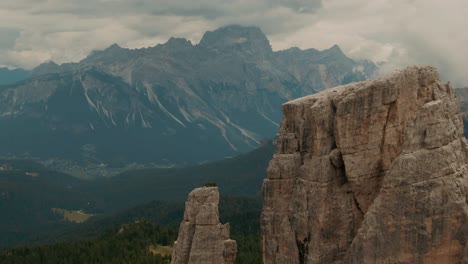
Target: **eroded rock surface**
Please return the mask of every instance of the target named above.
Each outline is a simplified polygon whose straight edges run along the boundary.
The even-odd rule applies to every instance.
[[[202,187],[194,190],[190,193],[185,208],[184,219],[180,226],[178,239],[177,239],[172,257],[172,264],[234,264],[237,248],[236,241],[230,239],[230,229],[229,224],[220,225],[218,208],[219,200],[219,193],[217,187]]]
[[[441,82],[435,69],[431,67],[411,67],[386,78],[337,87],[283,104],[284,117],[276,140],[277,148],[263,185],[264,205],[261,218],[264,259],[265,264],[310,263],[466,263],[468,252],[467,238],[468,234],[468,199],[467,144],[463,136],[463,125],[458,102],[450,85]]]

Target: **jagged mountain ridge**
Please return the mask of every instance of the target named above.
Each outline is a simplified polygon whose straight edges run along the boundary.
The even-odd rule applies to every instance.
[[[278,106],[289,100],[333,86],[368,78],[377,68],[372,62],[357,62],[346,57],[337,45],[325,51],[292,49],[274,52],[265,36],[260,29],[253,27],[229,26],[205,34],[199,44],[195,45],[184,39],[171,38],[168,42],[149,48],[130,50],[114,45],[102,51],[96,51],[80,62],[58,65],[51,62],[41,65],[32,71],[32,77],[14,85],[0,87],[0,128],[4,131],[0,137],[0,142],[4,147],[0,152],[17,155],[26,153],[36,157],[65,157],[73,159],[87,157],[95,162],[117,164],[129,161],[145,162],[150,161],[174,163],[195,162],[215,159],[251,149],[258,145],[264,138],[272,138],[282,117]]]

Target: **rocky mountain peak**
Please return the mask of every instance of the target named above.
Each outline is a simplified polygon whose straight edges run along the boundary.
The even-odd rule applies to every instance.
[[[208,263],[225,264],[234,264],[237,248],[236,241],[229,239],[230,233],[230,228],[229,224],[222,225],[219,221],[219,213],[218,211],[219,197],[218,187],[202,187],[194,190],[189,194],[185,207],[184,219],[180,226],[178,239],[175,243],[171,264],[204,264]]]
[[[322,51],[317,59],[319,61],[324,62],[333,60],[336,61],[342,62],[352,60],[346,56],[338,45],[335,44],[330,48]]]
[[[344,54],[341,49],[337,44],[334,44],[330,49],[329,47],[329,51],[336,53],[342,53]]]
[[[100,57],[104,55],[115,55],[123,52],[129,49],[123,48],[116,43],[113,44],[103,50],[95,50],[91,52],[91,54],[85,59],[96,57]]]
[[[95,64],[104,63],[110,63],[127,58],[130,54],[131,50],[122,47],[115,43],[103,50],[95,50],[90,53],[87,57],[80,62],[80,63],[84,65],[92,63],[97,63]]]
[[[184,38],[177,38],[171,37],[165,44],[165,45],[176,46],[192,46],[192,42]]]
[[[432,67],[418,67],[405,69],[385,78],[356,83],[325,90],[320,93],[291,101],[283,105],[284,117],[276,140],[277,148],[263,185],[264,205],[262,216],[264,263],[295,263],[299,264],[326,263],[465,263],[468,259],[468,203],[468,145],[463,136],[463,124],[458,103],[450,84],[440,81],[437,71]]]
[[[194,47],[190,41],[184,38],[177,38],[171,37],[167,42],[161,45],[157,46],[153,50],[153,52],[163,51],[165,53],[171,53],[178,57],[190,56],[189,54],[193,53],[194,51],[193,49]]]
[[[38,76],[38,75],[51,73],[58,72],[60,69],[60,65],[59,65],[53,61],[48,61],[46,62],[41,64],[32,70],[32,76]]]
[[[265,55],[272,52],[272,50],[269,41],[264,33],[257,27],[247,27],[235,25],[231,25],[213,31],[209,31],[205,33],[199,44],[200,46],[217,51],[223,51],[237,49],[253,53],[257,53],[261,55]]]
[[[116,43],[115,43],[113,44],[104,50],[110,51],[113,50],[119,50],[123,48]]]
[[[40,78],[29,79],[0,91],[0,131],[30,131],[24,128],[23,123],[38,129],[42,138],[32,139],[28,133],[5,132],[0,139],[1,153],[6,155],[28,153],[36,157],[49,159],[57,157],[65,144],[50,144],[43,146],[46,142],[56,142],[48,139],[49,135],[65,133],[60,138],[74,146],[66,149],[67,156],[79,160],[88,158],[82,150],[84,145],[94,145],[97,154],[92,160],[123,164],[121,160],[136,162],[154,162],[158,164],[186,164],[206,161],[234,155],[253,149],[265,138],[273,137],[281,119],[281,111],[277,106],[289,100],[331,87],[352,81],[363,81],[376,69],[374,64],[367,68],[354,60],[323,56],[322,51],[294,49],[282,52],[272,52],[267,39],[260,29],[253,27],[229,26],[206,34],[200,44],[193,45],[185,39],[172,38],[167,43],[144,49],[129,49],[114,45],[104,50],[94,52],[81,62],[38,67],[42,69]],[[125,147],[120,146],[121,142],[126,142]]]

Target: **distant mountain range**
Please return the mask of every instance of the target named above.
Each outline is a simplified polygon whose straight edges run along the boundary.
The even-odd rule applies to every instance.
[[[274,137],[282,115],[280,105],[286,101],[322,90],[328,87],[366,79],[374,74],[377,68],[371,61],[356,61],[349,58],[336,45],[324,51],[294,48],[280,51],[273,51],[266,36],[257,27],[227,26],[214,31],[206,32],[199,44],[193,45],[189,40],[172,38],[168,42],[153,47],[133,50],[122,48],[115,44],[104,50],[94,52],[80,62],[58,65],[52,62],[45,63],[24,75],[22,80],[13,84],[0,86],[0,155],[8,157],[35,157],[44,160],[56,158],[111,167],[119,167],[133,162],[166,165],[198,163],[234,155],[255,148],[265,139]]]
[[[468,109],[468,87],[464,87],[466,88],[460,88],[454,89],[456,95],[460,102],[460,104],[462,112],[463,115],[467,115]]]
[[[31,75],[31,71],[19,68],[17,69],[11,69],[4,67],[0,69],[0,85],[7,85],[16,83],[23,80],[27,78]]]
[[[461,112],[464,123],[464,129],[465,139],[468,135],[468,87],[464,87],[466,88],[461,88],[455,89],[455,91],[456,95],[460,102],[460,104]]]

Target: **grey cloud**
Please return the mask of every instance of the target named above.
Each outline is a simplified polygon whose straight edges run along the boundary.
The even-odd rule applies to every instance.
[[[326,49],[337,43],[350,56],[357,59],[371,59],[375,61],[384,61],[383,72],[412,64],[432,64],[438,67],[446,78],[454,80],[458,84],[468,85],[468,78],[463,69],[467,68],[468,60],[464,56],[468,42],[468,35],[464,34],[468,18],[463,12],[468,9],[467,0],[451,0],[449,4],[439,0],[383,0],[379,1],[355,0],[198,0],[1,0],[0,5],[0,24],[6,28],[0,29],[0,64],[33,67],[45,60],[53,60],[57,62],[78,61],[95,49],[102,49],[113,43],[132,48],[152,46],[165,41],[171,37],[184,37],[196,43],[206,31],[230,24],[236,24],[260,27],[268,36],[275,50],[293,47]]]
[[[19,37],[20,33],[17,29],[11,28],[4,28],[0,27],[0,50],[3,50],[13,48],[15,44],[16,39]]]
[[[258,26],[269,36],[291,33],[312,23],[315,19],[315,13],[319,11],[322,6],[322,0],[259,0],[255,1],[247,0],[210,0],[188,1],[159,1],[155,5],[155,1],[139,0],[137,4],[127,7],[127,1],[116,5],[112,4],[113,10],[127,10],[119,17],[119,21],[129,28],[149,38],[168,40],[171,36],[187,38],[195,43],[199,41],[205,31],[232,24],[237,24],[247,26]],[[121,44],[131,46],[135,42]]]
[[[276,34],[294,31],[308,24],[307,18],[322,6],[321,0],[259,0],[255,1],[245,0],[116,0],[3,0],[0,4],[0,24],[7,24],[20,33],[13,37],[14,41],[10,38],[8,43],[16,44],[1,55],[1,64],[8,63],[32,68],[42,60],[53,60],[58,62],[77,61],[94,49],[101,49],[115,42],[132,48],[144,46],[153,46],[172,37],[185,37],[195,42],[199,40],[205,31],[230,24],[252,25],[261,27],[267,34]],[[1,36],[8,36],[2,32]]]
[[[264,12],[270,9],[284,7],[300,13],[307,13],[314,12],[322,6],[321,0],[258,0],[254,1],[240,0],[199,0],[195,1],[185,0],[121,0],[94,1],[90,0],[74,1],[66,1],[54,0],[42,5],[33,5],[30,9],[31,14],[53,14],[62,13],[73,14],[83,16],[101,16],[129,14],[148,14],[157,15],[186,16],[196,16],[208,19],[215,19],[223,16],[236,15],[241,15],[247,13]]]
[[[307,13],[314,12],[323,6],[321,1],[300,0],[277,0],[275,1],[274,1],[277,5],[287,7],[301,13]]]

